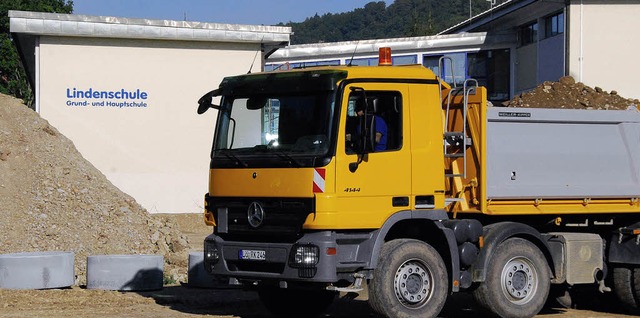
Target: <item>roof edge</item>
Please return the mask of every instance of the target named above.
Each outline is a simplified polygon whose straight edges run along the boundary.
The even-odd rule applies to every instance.
[[[10,32],[16,34],[23,34],[57,36],[138,39],[198,41],[248,43],[276,44],[281,45],[289,42],[292,31],[290,27],[231,24],[186,21],[135,19],[115,17],[80,15],[36,12],[18,11],[11,10],[8,15],[10,19]]]
[[[188,21],[167,20],[135,18],[104,16],[83,15],[27,11],[9,10],[8,14],[9,18],[18,18],[44,20],[97,23],[148,26],[153,26],[196,29],[227,30],[231,29],[235,30],[256,31],[275,33],[283,33],[292,34],[292,27],[237,24],[229,24],[208,22]]]
[[[274,63],[312,56],[320,59],[328,57],[336,57],[369,55],[373,55],[377,54],[380,47],[391,47],[394,51],[408,52],[406,53],[422,50],[436,51],[449,50],[455,50],[469,45],[478,46],[493,46],[508,42],[512,40],[508,35],[494,35],[489,37],[486,32],[475,32],[473,33],[467,33],[411,37],[350,41],[309,44],[292,45],[279,49],[269,57],[269,61]]]

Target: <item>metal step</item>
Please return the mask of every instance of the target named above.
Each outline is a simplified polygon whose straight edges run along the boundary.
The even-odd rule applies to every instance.
[[[470,137],[466,137],[464,132],[454,131],[449,131],[444,133],[444,139],[447,144],[447,145],[452,146],[459,141],[465,140],[464,141],[464,146],[467,147],[472,145],[472,140]]]

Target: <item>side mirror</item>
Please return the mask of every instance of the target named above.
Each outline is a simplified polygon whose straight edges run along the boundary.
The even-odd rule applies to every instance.
[[[266,97],[262,97],[254,96],[255,97],[251,97],[247,100],[247,104],[246,106],[248,110],[256,110],[264,108],[267,103],[267,99]]]
[[[197,112],[198,114],[202,114],[204,113],[210,108],[220,109],[220,106],[218,105],[213,104],[213,97],[218,96],[220,95],[220,91],[221,90],[217,89],[209,92],[202,96],[198,101],[198,105]]]

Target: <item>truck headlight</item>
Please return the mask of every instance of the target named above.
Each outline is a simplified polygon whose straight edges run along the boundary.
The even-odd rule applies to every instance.
[[[290,263],[290,267],[314,267],[319,261],[319,247],[314,245],[294,245],[291,252]]]
[[[302,278],[313,278],[317,271],[316,265],[318,264],[319,260],[319,247],[314,245],[309,244],[305,245],[301,245],[295,244],[292,248],[289,261],[289,265],[294,268],[298,268],[298,276]]]

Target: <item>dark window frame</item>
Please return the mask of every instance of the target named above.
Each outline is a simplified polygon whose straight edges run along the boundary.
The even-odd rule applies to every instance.
[[[549,38],[558,35],[563,34],[564,32],[565,21],[564,16],[564,11],[555,13],[549,16],[544,19],[545,23],[545,38]]]
[[[534,43],[538,42],[539,25],[537,21],[533,21],[520,27],[518,31],[519,38],[519,42],[520,46],[525,46]]]

